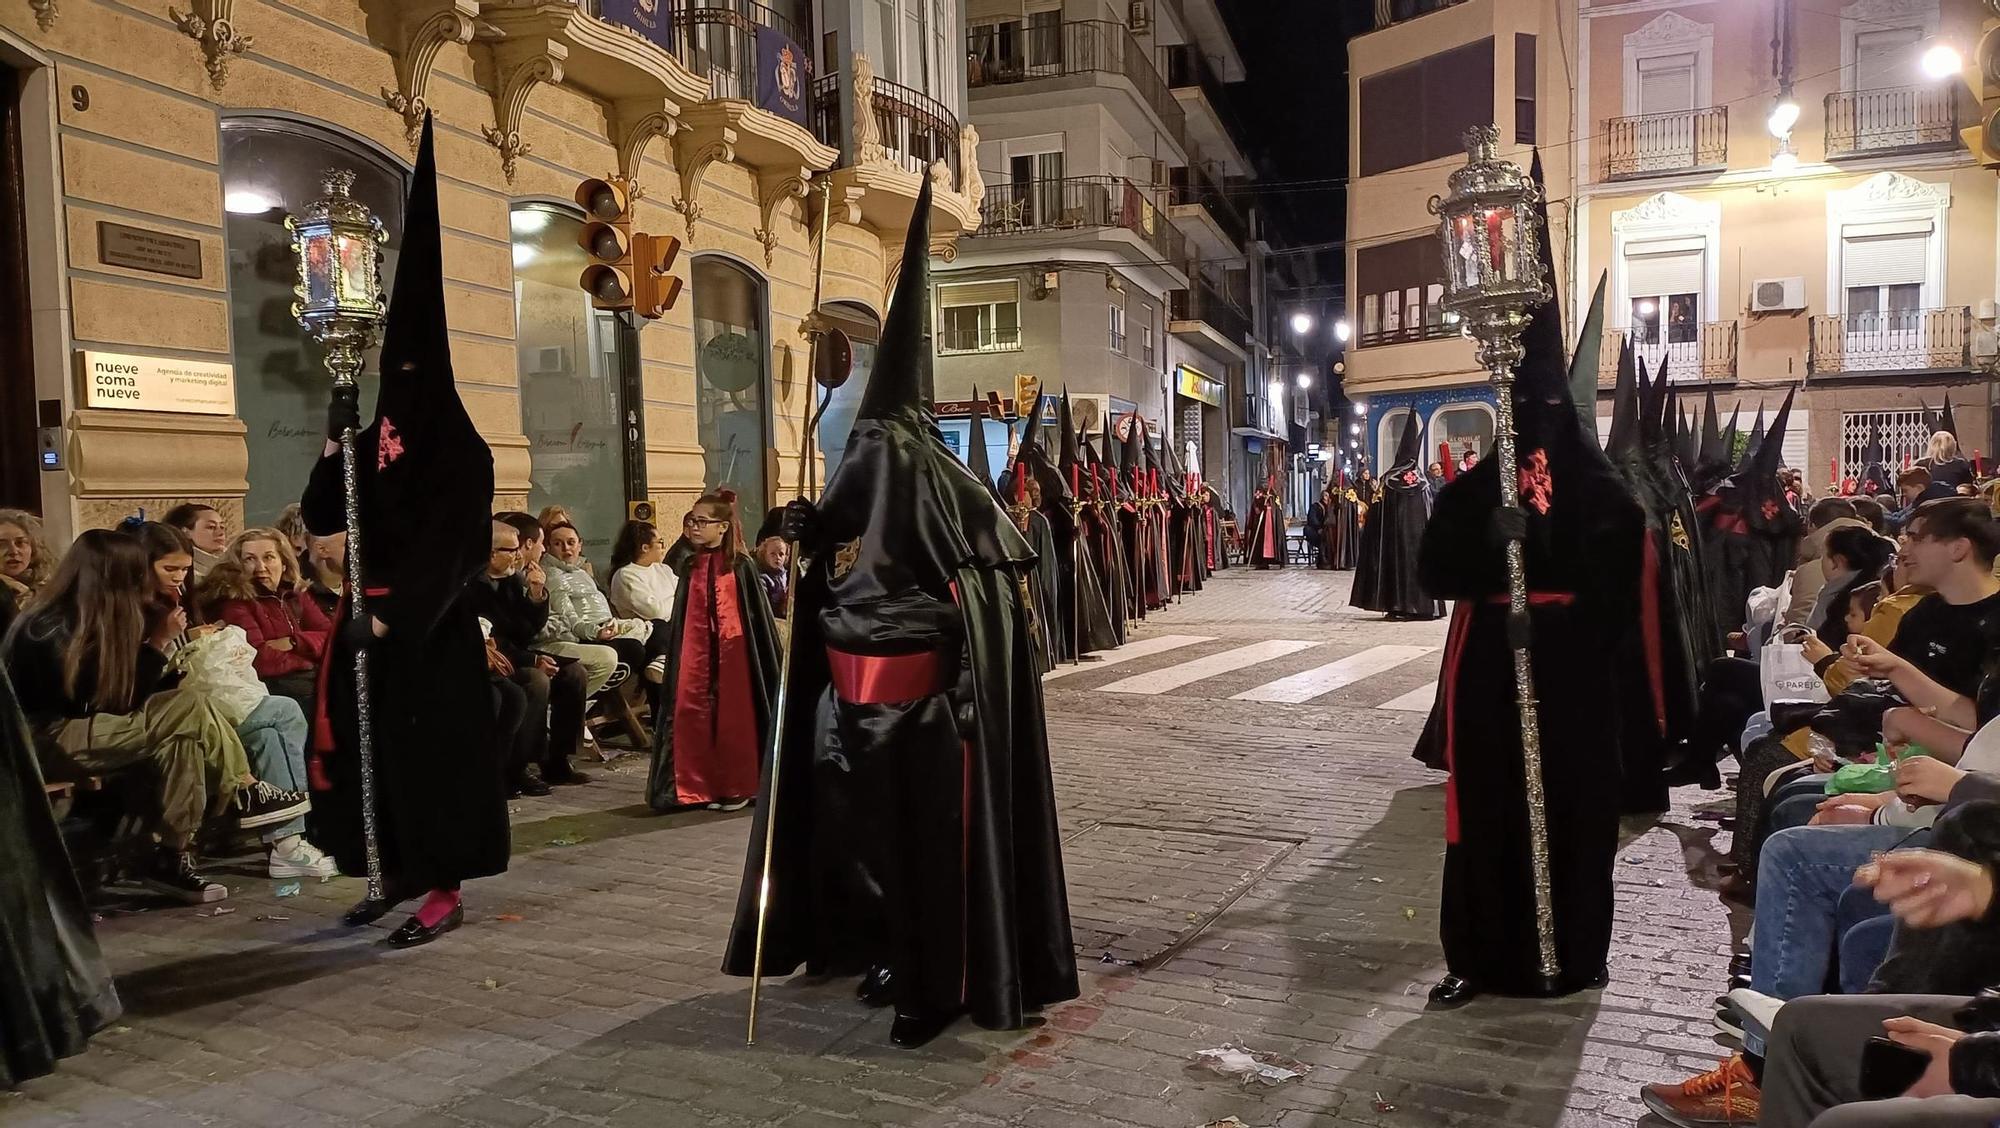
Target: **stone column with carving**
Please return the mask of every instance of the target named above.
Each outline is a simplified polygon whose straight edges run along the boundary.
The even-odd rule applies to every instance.
[[[986,190],[978,165],[979,161],[978,150],[980,138],[975,125],[969,122],[961,128],[959,151],[959,190],[971,204],[974,212],[978,213],[982,208]]]
[[[882,142],[873,104],[875,75],[872,64],[865,55],[856,52],[852,57],[855,164],[859,165],[888,160],[888,154]]]

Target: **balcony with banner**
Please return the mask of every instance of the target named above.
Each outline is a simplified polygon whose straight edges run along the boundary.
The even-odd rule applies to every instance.
[[[1602,162],[1599,175],[1607,181],[1722,169],[1727,166],[1729,125],[1726,105],[1613,118],[1604,121],[1601,128]]]
[[[1156,201],[1137,184],[1121,176],[1100,175],[1024,180],[987,186],[978,227],[970,235],[998,246],[1026,249],[1045,244],[1072,249],[1094,245],[1123,253],[1128,264],[1164,283],[1162,289],[1184,288],[1193,272],[1189,240]]]
[[[968,85],[972,99],[985,113],[1034,112],[1048,107],[1050,92],[1098,89],[1104,105],[1134,137],[1164,136],[1184,158],[1190,144],[1185,111],[1153,63],[1148,52],[1121,22],[1040,20],[1031,16],[1028,21],[977,26],[968,34]]]
[[[1971,371],[1974,323],[1969,306],[1910,308],[1811,317],[1808,357],[1808,375],[1817,378],[1887,373],[1930,373]]]
[[[840,161],[831,178],[835,200],[859,209],[862,221],[887,232],[907,228],[924,178],[943,172],[933,199],[931,222],[933,234],[968,231],[978,223],[978,207],[968,191],[983,191],[977,172],[976,138],[943,103],[919,90],[879,77],[866,55],[854,54],[845,70],[816,79],[812,92],[812,130],[819,141],[840,151]]]
[[[1644,326],[1628,329],[1605,330],[1599,359],[1599,385],[1605,387],[1614,386],[1620,353],[1627,340],[1632,340],[1635,356],[1655,378],[1664,366],[1669,382],[1676,385],[1702,383],[1719,384],[1734,383],[1738,378],[1739,321],[1733,320]]]
[[[1825,97],[1826,157],[1830,161],[1895,153],[1956,149],[1960,143],[1956,82],[1946,84],[1835,92]]]

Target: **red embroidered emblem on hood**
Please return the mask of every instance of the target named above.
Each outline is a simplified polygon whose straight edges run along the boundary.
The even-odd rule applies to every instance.
[[[391,419],[386,415],[382,417],[378,431],[378,471],[382,470],[402,456],[404,449],[402,438],[395,428]]]
[[[1552,479],[1548,471],[1547,457],[1544,450],[1538,449],[1528,455],[1519,473],[1519,489],[1523,504],[1534,508],[1537,513],[1546,515],[1549,511],[1553,490]]]

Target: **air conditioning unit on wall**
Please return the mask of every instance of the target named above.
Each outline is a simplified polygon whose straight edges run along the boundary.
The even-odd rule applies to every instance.
[[[1755,313],[1799,311],[1806,307],[1805,294],[1805,281],[1803,277],[1782,278],[1757,280],[1753,282],[1750,300],[1750,310]]]

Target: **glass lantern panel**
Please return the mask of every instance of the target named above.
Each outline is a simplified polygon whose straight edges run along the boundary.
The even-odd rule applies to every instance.
[[[407,176],[404,166],[365,143],[330,129],[294,121],[246,116],[223,119],[221,161],[237,409],[246,429],[248,491],[244,508],[250,524],[271,524],[285,506],[297,500],[321,449],[330,384],[319,346],[290,313],[298,277],[293,237],[283,221],[323,194],[322,178],[328,168],[347,168],[357,174],[351,193],[381,219],[390,235],[383,265],[385,298],[401,239]],[[378,359],[371,350],[360,379],[363,420],[372,418]],[[328,266],[319,276],[332,278],[337,252],[330,233],[322,243]],[[330,282],[327,292],[309,297],[331,304],[335,296]]]
[[[373,289],[372,280],[375,267],[375,244],[372,238],[343,233],[336,236],[339,249],[339,289],[338,300],[343,307],[362,310],[375,308],[370,295]]]
[[[304,264],[302,268],[306,291],[304,304],[307,309],[325,309],[336,304],[332,258],[333,236],[328,232],[320,231],[308,235],[305,241]]]

